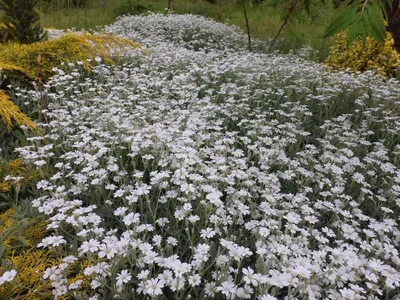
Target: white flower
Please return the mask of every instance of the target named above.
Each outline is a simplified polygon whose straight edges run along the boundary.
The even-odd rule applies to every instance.
[[[92,253],[98,250],[100,246],[100,242],[94,239],[90,239],[89,241],[84,241],[80,247],[81,252],[84,253],[88,252],[92,252]]]
[[[168,237],[167,240],[167,244],[169,244],[173,246],[176,246],[178,244],[178,240],[176,238],[172,237]]]
[[[117,216],[124,216],[126,211],[129,209],[126,207],[119,207],[114,211],[114,215]]]
[[[354,173],[352,177],[355,182],[362,184],[364,184],[365,180],[365,178],[361,173],[355,172],[357,173]]]
[[[59,245],[67,243],[67,241],[61,236],[52,236],[51,239],[52,246],[55,247],[59,246]]]
[[[124,283],[128,283],[131,279],[132,277],[129,271],[125,269],[123,270],[117,274],[116,281],[116,285],[118,286],[122,286]]]
[[[200,232],[200,236],[204,239],[211,238],[217,233],[211,228],[207,228],[205,229],[201,229]]]
[[[210,201],[210,203],[211,203],[217,206],[223,206],[223,202],[219,199],[224,195],[221,192],[217,191],[213,191],[213,192],[206,195],[206,199]]]
[[[52,237],[46,237],[39,243],[38,243],[37,247],[47,247],[52,244],[52,239],[53,241]]]
[[[141,297],[158,297],[165,287],[180,296],[204,294],[205,298],[272,299],[288,297],[289,286],[293,297],[341,299],[363,297],[370,300],[396,294],[400,282],[398,249],[399,229],[397,210],[400,205],[400,169],[397,161],[400,151],[396,138],[400,129],[399,116],[390,108],[399,106],[400,85],[396,79],[382,79],[371,72],[357,75],[340,72],[327,72],[323,66],[300,58],[295,54],[263,54],[267,42],[254,39],[254,52],[247,51],[245,34],[237,28],[198,16],[152,14],[120,18],[104,30],[141,43],[150,52],[148,56],[129,50],[129,58],[117,66],[103,65],[98,57],[90,77],[82,76],[81,63],[64,63],[71,71],[57,69],[45,88],[49,104],[43,126],[43,137],[27,137],[27,145],[16,149],[22,161],[35,169],[46,167],[46,176],[34,188],[39,196],[31,204],[49,219],[48,229],[56,233],[41,240],[38,247],[62,247],[70,257],[44,272],[43,277],[50,279],[54,296],[66,293],[69,286],[65,274],[75,258],[88,258],[95,263],[82,272],[91,278],[91,291],[79,291],[85,299],[96,289],[105,294],[128,299],[134,291]],[[10,91],[28,108],[37,97],[37,92],[10,85]],[[345,97],[354,99],[348,109],[342,105]],[[118,267],[123,270],[115,280],[109,278]],[[115,281],[119,284],[111,288],[107,283]],[[5,178],[15,182],[16,176],[10,175]],[[369,208],[368,203],[376,204],[376,210]],[[132,275],[125,270],[136,269]],[[266,269],[267,274],[255,273]]]
[[[187,218],[189,222],[194,223],[200,220],[200,217],[196,215],[190,215],[192,216],[188,216]]]
[[[277,300],[279,299],[275,297],[270,295],[271,294],[266,294],[262,295],[259,299],[260,300]]]
[[[254,291],[249,285],[245,285],[242,289],[242,287],[238,288],[236,293],[237,297],[246,299],[250,299],[252,294],[254,293]]]
[[[301,217],[297,214],[293,212],[291,212],[287,214],[284,218],[290,223],[298,224],[301,220]]]
[[[362,298],[357,297],[356,293],[352,290],[347,288],[344,288],[340,290],[340,294],[341,294],[344,300],[349,300],[360,299]]]
[[[106,244],[102,244],[99,248],[100,252],[99,250],[98,256],[101,258],[106,257],[109,259],[113,258],[117,253],[118,252],[116,247],[114,246],[116,245]]]
[[[3,283],[8,282],[13,281],[17,274],[17,271],[15,270],[12,270],[4,272],[2,276],[0,278],[0,285],[5,284]]]
[[[254,270],[249,267],[247,269],[245,268],[242,269],[242,272],[244,276],[243,278],[246,283],[247,284],[251,284],[254,286],[258,286],[258,279],[257,281],[258,275],[254,273]]]
[[[63,258],[63,262],[67,263],[71,263],[75,262],[78,258],[72,255],[68,256],[67,256]]]
[[[292,269],[292,272],[298,276],[301,277],[307,278],[307,279],[311,277],[312,274],[311,271],[303,266],[297,266],[296,268]]]
[[[68,287],[69,290],[78,289],[80,285],[83,281],[84,280],[76,280],[75,282],[70,284]]]
[[[152,242],[153,240],[154,245],[159,246],[161,245],[162,241],[162,236],[160,235],[156,235],[152,238]]]
[[[172,272],[168,270],[164,270],[163,273],[159,274],[158,277],[158,278],[163,280],[166,284],[169,284],[173,278],[173,274]]]
[[[201,276],[198,274],[194,274],[196,275],[191,275],[188,277],[188,281],[189,285],[194,286],[198,286],[201,282]]]
[[[143,280],[143,279],[147,279],[150,272],[149,270],[142,270],[137,276],[137,278]]]
[[[215,282],[207,282],[205,286],[205,291],[206,295],[210,297],[214,297],[215,295],[216,290],[216,286]]]
[[[34,164],[38,166],[42,166],[47,164],[48,163],[44,160],[38,160],[40,161],[35,161]]]
[[[100,299],[100,295],[96,294],[93,296],[88,298],[88,300],[99,300]]]
[[[146,281],[145,286],[146,290],[146,294],[148,294],[153,297],[159,295],[163,294],[162,289],[163,288],[165,283],[163,280],[157,278],[153,278],[151,279]]]
[[[139,295],[143,293],[144,294],[148,293],[146,291],[146,283],[144,281],[140,281],[138,284],[138,288],[136,290]]]
[[[219,291],[228,298],[234,298],[235,295],[237,290],[237,287],[233,282],[229,281],[223,281],[221,285],[216,288],[217,291]]]
[[[130,226],[132,224],[138,224],[140,220],[140,214],[138,213],[130,213],[124,217],[123,220],[123,221],[126,226]]]

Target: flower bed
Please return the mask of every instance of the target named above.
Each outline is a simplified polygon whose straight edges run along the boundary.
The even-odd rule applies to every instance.
[[[42,138],[30,139],[30,145],[18,149],[25,163],[47,171],[50,176],[37,184],[37,197],[31,204],[49,218],[48,229],[54,231],[37,246],[52,249],[71,259],[45,272],[46,277],[53,281],[53,294],[60,297],[69,290],[89,299],[130,299],[147,296],[168,299],[206,298],[221,299],[249,298],[256,299],[395,299],[400,292],[399,225],[400,200],[399,139],[400,121],[398,108],[400,89],[398,81],[378,77],[371,72],[359,75],[326,72],[324,67],[292,55],[281,56],[247,52],[244,45],[238,45],[236,30],[197,17],[152,15],[148,17],[127,17],[106,28],[109,32],[122,34],[148,46],[149,56],[136,56],[117,66],[100,65],[95,67],[90,78],[82,78],[76,64],[68,74],[61,71],[46,84],[45,98],[50,103],[45,115],[48,122],[42,126],[46,133]],[[67,286],[69,264],[78,259],[91,262],[83,273],[91,279],[91,289],[78,291],[78,284]],[[191,43],[179,37],[185,26],[203,28],[205,40],[221,42],[215,47],[208,43],[194,51]],[[163,32],[153,28],[157,17],[164,28]],[[28,92],[18,89],[19,96],[28,98]],[[170,30],[179,42],[170,41]]]

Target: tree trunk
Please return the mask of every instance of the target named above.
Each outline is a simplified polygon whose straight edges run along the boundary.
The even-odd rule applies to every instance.
[[[168,10],[172,9],[171,8],[171,6],[172,0],[168,0]]]
[[[221,22],[225,21],[223,20],[224,14],[224,9],[222,1],[214,1],[213,4],[217,5],[217,21]]]
[[[283,29],[288,22],[289,18],[293,12],[299,2],[299,0],[294,0],[289,7],[288,12],[288,13],[281,26],[278,32],[270,44],[268,50],[268,52],[269,54],[272,49],[274,44],[281,33]]]
[[[36,75],[37,85],[39,93],[39,110],[38,123],[42,122],[43,114],[44,101],[43,96],[43,85],[41,73],[41,62],[43,57],[43,53],[39,53],[38,58],[37,56]]]
[[[243,3],[243,11],[246,23],[246,26],[248,38],[248,50],[251,51],[252,51],[251,35],[250,30],[250,26],[247,14],[245,3]]]
[[[400,53],[400,17],[399,0],[393,0],[391,4],[388,3],[385,8],[387,17],[387,21],[388,25],[386,28],[393,38],[394,42],[394,46],[398,53],[399,51]]]

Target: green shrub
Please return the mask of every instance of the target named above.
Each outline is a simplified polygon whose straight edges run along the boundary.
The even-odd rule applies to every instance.
[[[8,131],[10,131],[13,125],[13,122],[21,126],[25,126],[33,130],[36,126],[31,119],[21,112],[18,106],[13,103],[10,99],[8,95],[2,90],[0,90],[0,118],[7,127]]]
[[[138,15],[152,10],[154,8],[150,5],[145,5],[140,2],[141,1],[133,0],[125,0],[125,2],[114,10],[114,14],[116,18],[117,17],[123,15]]]
[[[14,281],[0,285],[0,299],[41,300],[54,298],[51,292],[51,280],[41,278],[47,268],[55,267],[62,263],[63,255],[46,249],[39,249],[35,246],[50,233],[47,228],[47,221],[42,218],[30,217],[21,219],[21,217],[14,209],[10,209],[0,214],[0,232],[2,232],[0,239],[2,250],[0,254],[0,276],[6,271],[12,269],[17,270],[17,275]],[[85,259],[72,262],[65,271],[68,275],[68,279],[67,284],[77,283],[78,287],[75,291],[72,291],[62,297],[57,297],[57,299],[76,299],[80,292],[84,291],[88,293],[90,289],[90,282],[88,277],[83,274],[84,267],[89,266],[89,262]]]
[[[86,67],[91,68],[87,60],[101,57],[107,63],[114,63],[110,53],[111,48],[115,54],[123,52],[125,48],[140,48],[140,45],[129,40],[105,34],[93,34],[85,33],[83,34],[65,34],[59,38],[29,45],[14,43],[0,45],[0,63],[5,63],[15,65],[23,69],[30,78],[35,79],[37,68],[37,59],[40,53],[42,58],[40,68],[41,80],[46,81],[53,73],[53,67],[60,68],[63,63],[68,63],[74,61],[80,61],[84,62]]]
[[[367,70],[372,70],[380,74],[387,76],[396,76],[397,68],[400,64],[400,54],[393,48],[393,40],[390,34],[387,33],[386,43],[381,43],[373,39],[368,37],[365,43],[360,39],[356,40],[351,44],[347,46],[347,37],[346,33],[341,33],[336,35],[328,57],[324,64],[332,67],[337,70],[342,70],[349,69],[354,72],[363,72]]]
[[[40,41],[45,38],[45,33],[40,24],[39,12],[37,10],[38,0],[0,0],[0,11],[4,12],[3,18],[4,24],[1,36],[3,40],[8,41],[8,40],[17,41],[17,42],[27,44]]]

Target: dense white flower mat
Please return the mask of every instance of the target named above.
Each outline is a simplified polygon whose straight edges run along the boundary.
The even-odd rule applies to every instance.
[[[370,73],[357,76],[327,72],[323,66],[292,55],[272,55],[246,52],[246,36],[236,28],[189,15],[151,15],[138,17],[124,17],[105,30],[144,43],[150,56],[137,55],[116,66],[97,65],[90,77],[82,77],[78,64],[68,75],[61,72],[48,83],[45,94],[49,105],[44,126],[46,140],[32,139],[29,146],[18,149],[25,160],[50,173],[49,178],[40,182],[37,187],[39,196],[31,204],[49,217],[53,235],[38,245],[63,251],[67,257],[59,268],[49,269],[44,276],[52,278],[55,296],[78,287],[68,286],[64,274],[72,260],[87,258],[94,264],[84,271],[92,280],[91,299],[133,299],[153,296],[168,299],[204,298],[303,299],[391,299],[400,294],[399,223],[400,202],[399,139],[399,81],[379,78]],[[263,43],[256,42],[256,49],[262,49]],[[28,97],[30,92],[20,92],[21,97]]]

